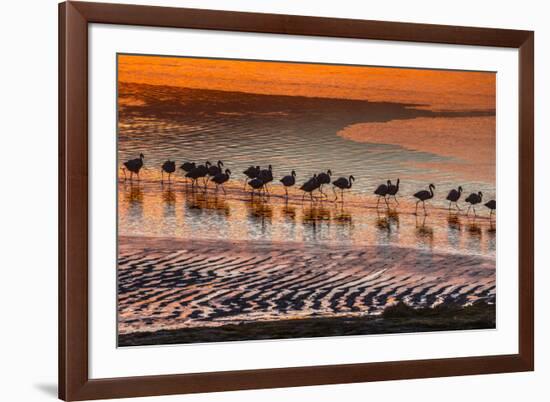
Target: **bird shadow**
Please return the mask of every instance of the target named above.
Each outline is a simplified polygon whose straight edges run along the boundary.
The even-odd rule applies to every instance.
[[[34,384],[34,387],[46,395],[53,396],[51,397],[57,398],[58,394],[58,389],[57,384],[53,383],[40,383],[38,384]]]

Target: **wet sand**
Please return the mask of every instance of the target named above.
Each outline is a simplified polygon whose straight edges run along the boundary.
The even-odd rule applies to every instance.
[[[416,308],[430,308],[442,305],[467,306],[477,302],[495,304],[495,259],[487,257],[435,252],[406,247],[325,245],[272,242],[170,239],[120,236],[119,241],[118,294],[119,335],[190,328],[209,328],[237,324],[313,318],[377,317],[389,306],[402,302]]]

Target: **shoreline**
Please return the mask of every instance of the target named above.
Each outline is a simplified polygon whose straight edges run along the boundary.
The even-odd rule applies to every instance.
[[[341,252],[344,250],[349,251],[355,251],[359,249],[385,255],[390,254],[394,251],[404,251],[422,254],[438,255],[445,256],[467,256],[470,254],[456,250],[431,250],[399,245],[381,244],[345,244],[325,242],[313,243],[298,243],[294,241],[273,241],[267,242],[263,240],[244,240],[240,239],[234,240],[206,239],[192,239],[176,238],[157,236],[134,236],[122,234],[118,236],[118,245],[119,251],[128,252],[145,249],[159,251],[161,250],[175,252],[183,248],[191,248],[193,249],[219,247],[221,244],[226,249],[230,248],[235,251],[243,251],[260,250],[266,248],[273,248],[280,247],[285,249],[291,246],[295,249],[307,251],[315,251],[324,253],[332,251]],[[476,255],[476,257],[489,260],[496,260],[496,257],[491,255]],[[323,250],[318,250],[321,244]]]

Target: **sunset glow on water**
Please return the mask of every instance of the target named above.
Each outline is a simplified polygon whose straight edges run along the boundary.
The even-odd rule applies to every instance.
[[[118,55],[118,136],[119,332],[123,334],[168,329],[212,327],[249,322],[316,317],[358,317],[381,314],[385,308],[401,301],[415,307],[434,307],[440,304],[467,306],[481,300],[491,306],[496,298],[496,217],[483,203],[496,198],[496,75],[491,72],[474,72],[148,56]],[[179,167],[184,162],[203,164],[208,161],[231,171],[230,179],[221,189],[201,179],[194,187]],[[272,167],[274,179],[269,185],[270,195],[252,195],[243,171],[250,166]],[[331,180],[354,177],[351,188],[336,193],[332,184],[305,196],[299,187],[314,175],[331,170]],[[378,200],[373,191],[389,179],[400,184],[396,199]],[[144,155],[139,180],[122,169],[124,162],[138,157]],[[413,195],[434,183],[434,197],[419,205]],[[457,207],[448,208],[447,193],[461,186],[464,190]],[[466,196],[483,192],[482,201],[467,215]],[[169,179],[160,170],[166,160],[176,161],[177,170]],[[279,179],[296,171],[296,184],[286,192]]]
[[[412,194],[434,182],[437,196],[429,203],[439,208],[446,208],[446,192],[461,185],[466,193],[482,191],[488,199],[495,197],[495,74],[491,73],[304,64],[159,57],[119,56],[119,160],[124,161],[145,153],[145,164],[141,174],[143,179],[153,181],[160,180],[160,165],[166,160],[206,162],[221,160],[232,172],[232,182],[244,183],[243,171],[250,165],[273,166],[275,179],[272,185],[277,191],[283,191],[278,179],[296,169],[298,186],[316,173],[330,169],[335,177],[354,175],[356,180],[350,194],[372,198],[374,189],[388,179],[401,179],[400,197],[413,204]],[[177,220],[157,213],[164,208],[170,209],[159,188],[151,184],[140,186],[144,201],[135,214],[128,200],[127,183],[119,188],[120,230],[122,234],[152,236],[190,236],[195,229],[193,225],[210,227],[209,233],[201,232],[201,237],[258,239],[256,223],[246,218],[246,204],[236,198],[217,201],[230,206],[232,213],[226,216],[216,208],[208,208],[197,223],[190,218]],[[183,194],[181,185],[173,186],[174,211],[181,209],[190,196]],[[355,240],[376,242],[376,233],[356,230],[348,235]],[[262,224],[275,228],[284,228],[285,217],[277,213]],[[374,211],[355,210],[354,221],[363,220]],[[416,244],[397,235],[395,244]],[[178,169],[174,177],[181,182],[185,173]],[[297,236],[292,241],[307,242],[308,236]],[[303,225],[297,225],[299,233],[308,233]],[[334,233],[325,240],[336,241],[339,236]],[[492,253],[487,243],[479,249]],[[436,237],[435,244],[442,242],[445,236]],[[436,222],[443,229],[447,223]],[[274,238],[286,237],[283,232]]]

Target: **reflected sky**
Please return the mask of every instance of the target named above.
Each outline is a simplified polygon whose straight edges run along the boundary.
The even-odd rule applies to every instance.
[[[403,197],[389,209],[384,206],[376,208],[376,197],[352,196],[343,204],[330,201],[302,202],[300,193],[293,191],[287,201],[282,195],[275,193],[270,197],[252,197],[239,186],[228,187],[226,196],[221,192],[216,194],[212,188],[206,192],[193,190],[182,181],[170,184],[147,181],[136,182],[120,181],[119,186],[119,235],[136,236],[172,237],[185,239],[232,240],[250,240],[276,242],[294,242],[315,245],[329,244],[334,245],[396,245],[423,249],[491,256],[495,254],[496,239],[495,222],[488,219],[488,211],[479,212],[479,218],[463,216],[428,204],[428,216],[414,215],[414,203]]]

